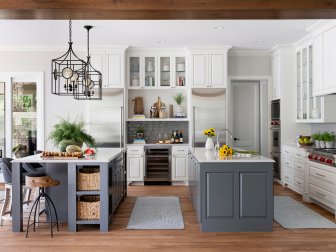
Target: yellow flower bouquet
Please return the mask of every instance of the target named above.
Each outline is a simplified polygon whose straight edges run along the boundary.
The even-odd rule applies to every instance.
[[[215,131],[215,129],[214,128],[210,128],[208,129],[207,129],[203,131],[203,135],[205,135],[209,137],[212,137],[216,136]]]
[[[219,149],[219,153],[218,153],[220,158],[224,158],[228,156],[232,156],[233,154],[233,149],[229,147],[229,146],[225,144],[226,145],[224,145]]]

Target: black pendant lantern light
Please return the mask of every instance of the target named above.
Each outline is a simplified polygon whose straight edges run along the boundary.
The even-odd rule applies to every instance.
[[[94,27],[87,25],[83,27],[87,30],[87,61],[85,67],[79,71],[79,81],[77,86],[78,87],[74,89],[74,93],[75,99],[80,100],[101,100],[102,98],[102,73],[94,68],[91,64],[91,60],[89,48],[89,34],[90,30]]]
[[[75,95],[82,73],[80,71],[85,68],[86,62],[79,58],[77,56],[74,52],[72,46],[73,45],[72,38],[72,22],[73,21],[69,20],[69,49],[65,54],[58,58],[52,60],[52,77],[51,81],[52,87],[52,94],[68,96]]]

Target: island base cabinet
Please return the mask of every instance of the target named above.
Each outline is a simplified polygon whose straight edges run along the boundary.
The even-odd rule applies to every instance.
[[[259,232],[272,231],[273,221],[273,174],[272,163],[254,163],[244,162],[236,163],[230,162],[210,163],[199,163],[190,153],[189,158],[189,191],[200,225],[201,232]]]

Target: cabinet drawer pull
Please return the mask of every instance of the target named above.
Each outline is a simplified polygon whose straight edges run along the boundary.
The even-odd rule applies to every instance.
[[[178,150],[176,151],[182,152],[186,151],[184,150]]]
[[[289,163],[285,162],[286,165],[291,165]]]
[[[286,150],[285,153],[289,154],[288,150],[287,152]]]
[[[284,177],[287,179],[289,179],[289,177],[287,176]]]
[[[317,194],[325,198],[327,196],[317,191],[316,192]]]
[[[315,173],[315,175],[317,175],[321,177],[326,177],[326,176],[319,173]]]
[[[296,154],[296,155],[301,157],[301,154]]]
[[[297,181],[296,183],[300,185],[301,185],[301,183]]]
[[[302,167],[300,166],[296,166],[297,168],[302,169]]]

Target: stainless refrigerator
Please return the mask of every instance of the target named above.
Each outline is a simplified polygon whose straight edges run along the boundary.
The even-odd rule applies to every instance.
[[[191,132],[192,132],[191,137],[194,147],[204,147],[207,137],[203,135],[203,130],[210,128],[215,128],[216,135],[220,129],[226,128],[226,93],[225,89],[192,89],[192,116],[193,122]],[[222,144],[225,142],[225,133],[219,139]],[[216,143],[216,136],[214,140]]]
[[[98,147],[124,147],[124,110],[123,106],[124,102],[124,91],[121,89],[111,90],[105,89],[103,93],[103,98],[99,101],[88,101],[87,105],[88,107],[88,115],[87,120],[89,133],[95,138]]]

